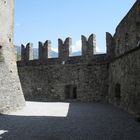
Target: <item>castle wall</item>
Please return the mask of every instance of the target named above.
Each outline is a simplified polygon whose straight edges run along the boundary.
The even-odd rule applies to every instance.
[[[109,102],[110,102],[132,113],[140,113],[140,43],[140,1],[138,0],[137,0],[133,7],[132,8],[120,23],[116,29],[116,32],[114,36],[111,36],[111,34],[107,33],[107,43],[108,57],[110,58],[109,73],[109,91],[108,96]]]
[[[104,55],[97,55],[93,56],[89,62],[84,62],[83,57],[69,57],[67,61],[63,65],[61,62],[61,58],[56,59],[49,59],[45,61],[47,62],[43,64],[37,60],[30,61],[29,63],[18,62],[18,69],[21,82],[23,89],[24,94],[26,99],[39,100],[43,100],[45,101],[50,99],[53,100],[66,100],[66,93],[69,89],[69,93],[71,89],[66,88],[72,86],[76,88],[77,94],[77,99],[75,100],[87,101],[100,100],[104,100],[107,93],[108,84],[108,70],[106,58],[106,55],[102,54]]]
[[[138,0],[136,2],[125,17],[123,19],[117,27],[116,30],[116,32],[113,37],[115,41],[115,52],[116,56],[118,56],[136,47],[138,44],[140,40],[140,1]]]
[[[97,55],[94,54],[96,45],[95,39],[95,35],[91,35],[88,39],[84,36],[81,37],[82,47],[82,56],[72,57],[68,57],[71,51],[70,47],[72,42],[71,38],[67,38],[64,42],[60,39],[58,40],[59,56],[60,57],[51,59],[48,58],[51,45],[51,42],[46,41],[46,44],[39,42],[39,60],[31,60],[31,49],[25,49],[25,54],[23,51],[22,61],[17,62],[20,79],[23,89],[24,94],[26,99],[35,100],[61,100],[72,99],[84,101],[103,100],[107,100],[111,103],[124,109],[132,113],[140,113],[140,1],[137,0],[132,8],[116,28],[116,32],[113,36],[109,33],[106,34],[107,48],[107,54]]]
[[[9,112],[7,111],[15,110],[24,106],[25,104],[23,95],[19,79],[17,72],[16,60],[15,55],[15,51],[13,45],[13,15],[14,1],[12,0],[0,0],[0,113]]]
[[[110,62],[109,73],[109,101],[117,106],[119,106],[124,109],[132,113],[140,113],[140,46],[139,49],[124,55],[124,56],[117,58],[111,64]]]

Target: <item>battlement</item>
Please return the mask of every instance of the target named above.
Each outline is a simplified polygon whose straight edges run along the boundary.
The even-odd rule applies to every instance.
[[[59,54],[59,58],[63,60],[63,61],[68,59],[68,58],[72,52],[72,47],[71,49],[72,43],[72,39],[68,37],[68,39],[67,37],[63,43],[63,40],[62,39],[58,39],[58,46]]]
[[[51,47],[51,42],[52,41],[48,40],[44,43],[40,42],[38,43],[39,45],[39,52],[38,50],[39,54],[38,57],[39,55],[39,60],[42,61],[44,61],[50,57]]]
[[[33,44],[32,43],[28,43],[25,47],[22,43],[21,48],[21,61],[28,61],[33,59],[33,55],[32,50]]]
[[[71,56],[72,50],[72,39],[69,37],[65,39],[65,41],[61,40],[63,39],[58,39],[58,58],[51,58],[50,53],[51,55],[51,42],[52,41],[48,40],[44,43],[40,42],[38,44],[38,60],[33,60],[33,53],[32,49],[33,45],[32,43],[28,43],[26,46],[22,45],[21,46],[21,61],[18,61],[18,64],[21,65],[30,65],[47,64],[68,64],[73,64],[84,63],[88,63],[93,62],[91,61],[97,62],[105,60],[106,54],[98,54],[100,55],[95,54],[96,50],[96,36],[93,34],[91,34],[88,39],[83,35],[81,37],[81,41],[82,45],[81,47],[82,55],[80,56]]]
[[[88,39],[84,36],[83,35],[81,36],[82,44],[82,55],[83,57],[87,57],[88,58],[93,56],[94,53],[95,55],[96,49],[96,36],[93,34],[91,34]]]
[[[110,38],[108,33],[108,44],[109,42],[111,43],[112,41],[112,49],[110,45],[109,49],[110,51],[112,50],[115,55],[118,56],[127,52],[139,46],[140,38],[140,0],[137,0],[133,6],[122,20],[117,27],[116,30],[115,34],[113,35],[110,34]]]
[[[140,32],[140,0],[137,0],[134,5],[125,17],[117,27],[114,35],[108,32],[106,34],[106,44],[107,54],[96,54],[96,38],[94,34],[91,34],[88,38],[83,35],[81,37],[81,56],[71,56],[72,48],[72,39],[68,37],[64,40],[58,38],[58,58],[50,58],[51,46],[51,41],[47,40],[45,43],[39,42],[39,57],[36,61],[32,59],[32,45],[33,44],[29,43],[25,46],[22,45],[22,50],[21,52],[22,60],[17,62],[18,69],[19,75],[22,85],[24,94],[26,99],[46,101],[51,100],[67,100],[94,101],[106,100],[111,103],[124,109],[132,113],[140,113],[140,93],[139,95],[140,87]]]

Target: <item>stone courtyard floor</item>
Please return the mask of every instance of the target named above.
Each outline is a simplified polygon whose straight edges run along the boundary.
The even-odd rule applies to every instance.
[[[0,140],[58,140],[140,140],[140,123],[136,122],[133,116],[109,104],[99,103],[70,103],[56,102],[48,103],[50,102],[45,103],[37,102],[26,102],[27,106],[23,110],[16,112],[14,112],[9,115],[0,115]]]

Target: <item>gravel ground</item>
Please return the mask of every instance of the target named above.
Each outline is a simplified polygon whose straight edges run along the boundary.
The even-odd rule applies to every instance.
[[[30,102],[26,102],[27,106],[23,110],[11,113],[10,115],[0,115],[0,140],[58,140],[140,140],[140,123],[136,122],[133,116],[109,104],[99,103],[66,103],[54,102],[50,103]]]

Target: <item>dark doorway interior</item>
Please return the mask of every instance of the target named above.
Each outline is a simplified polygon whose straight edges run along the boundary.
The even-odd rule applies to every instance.
[[[65,88],[65,99],[77,99],[77,86],[75,85],[66,85]]]
[[[117,99],[121,99],[121,86],[118,82],[115,86],[115,96]]]

